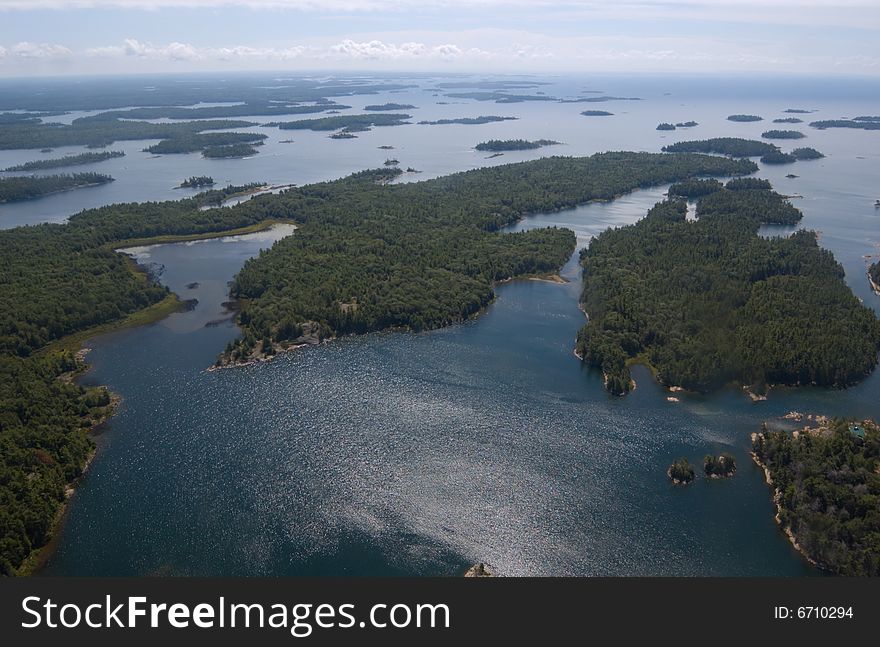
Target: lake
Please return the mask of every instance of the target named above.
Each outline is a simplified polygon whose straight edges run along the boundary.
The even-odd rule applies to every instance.
[[[350,337],[287,354],[267,364],[213,372],[206,371],[237,331],[226,308],[227,284],[248,257],[294,230],[280,227],[260,234],[129,250],[137,259],[160,270],[160,281],[197,306],[156,324],[91,339],[86,384],[106,384],[124,398],[118,414],[98,434],[99,453],[72,500],[58,548],[44,572],[53,575],[458,575],[475,560],[488,562],[504,575],[815,575],[775,525],[768,487],[749,457],[749,433],[789,411],[880,417],[880,378],[877,373],[846,392],[810,388],[773,390],[767,402],[752,403],[742,392],[730,390],[671,402],[643,367],[633,371],[638,389],[623,399],[605,393],[600,375],[573,357],[574,336],[585,318],[578,308],[580,282],[575,253],[562,272],[568,284],[522,281],[502,285],[486,314],[465,324],[421,334],[389,333]],[[408,126],[377,128],[352,140],[329,140],[324,132],[263,130],[272,140],[252,159],[218,161],[187,155],[156,158],[139,152],[146,141],[110,146],[129,155],[86,168],[117,176],[115,184],[0,207],[2,225],[62,220],[81,208],[122,200],[166,199],[184,194],[171,188],[189,175],[208,174],[234,182],[307,183],[382,164],[386,156],[423,171],[406,182],[479,166],[557,154],[585,154],[605,150],[651,150],[682,139],[730,136],[757,138],[786,107],[817,109],[804,120],[876,114],[877,89],[848,86],[835,94],[827,86],[612,78],[555,80],[540,89],[554,96],[575,96],[586,87],[643,101],[496,104],[434,97],[432,82],[404,92],[339,99],[355,107],[387,101],[415,104],[414,120],[492,114],[518,116],[519,120],[479,126]],[[853,291],[876,311],[880,301],[867,284],[864,256],[878,253],[880,216],[873,206],[880,161],[875,132],[813,129],[796,124],[809,138],[781,147],[813,146],[828,156],[820,161],[763,167],[759,173],[804,211],[803,227],[821,231],[820,242],[841,261]],[[666,191],[662,187],[634,192],[617,200],[524,219],[512,229],[558,225],[575,229],[581,248],[599,231],[638,220]],[[682,455],[699,464],[706,453],[733,452],[740,467],[734,479],[673,487],[664,473],[669,462]],[[566,145],[491,158],[471,148],[481,140],[512,137],[557,139]],[[0,168],[40,156],[33,151],[0,151]],[[655,131],[658,122],[694,120],[699,127],[671,132]],[[730,123],[726,114],[763,114],[764,123]],[[581,117],[579,111],[596,108],[613,111],[613,117]]]

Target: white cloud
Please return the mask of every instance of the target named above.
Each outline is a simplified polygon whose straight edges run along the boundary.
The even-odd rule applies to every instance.
[[[141,42],[136,39],[125,39],[121,46],[105,46],[90,48],[85,51],[86,56],[104,58],[132,57],[142,59],[160,61],[206,61],[255,60],[266,60],[285,61],[297,58],[307,51],[304,46],[294,46],[282,49],[274,48],[262,48],[246,46],[212,47],[201,48],[186,43],[174,42],[164,45],[157,45]]]
[[[56,44],[21,42],[9,48],[9,54],[13,57],[17,57],[23,59],[39,59],[43,60],[52,59],[63,59],[71,56],[72,52],[69,48]]]

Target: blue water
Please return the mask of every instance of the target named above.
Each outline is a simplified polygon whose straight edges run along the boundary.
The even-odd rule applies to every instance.
[[[496,302],[479,318],[466,324],[422,334],[392,333],[352,337],[298,351],[262,365],[215,372],[205,371],[237,331],[223,305],[229,280],[248,257],[290,231],[133,250],[138,260],[165,268],[160,279],[183,297],[199,299],[197,307],[153,325],[90,340],[88,384],[107,384],[124,398],[119,413],[98,435],[99,453],[73,499],[58,550],[45,571],[53,575],[459,574],[470,562],[487,561],[506,575],[815,575],[775,526],[769,492],[748,454],[750,432],[789,411],[880,417],[879,374],[846,391],[779,389],[759,404],[732,390],[671,402],[645,369],[634,370],[637,389],[625,398],[612,398],[602,388],[601,377],[573,357],[574,335],[585,319],[577,307],[580,283],[575,254],[563,270],[567,285],[524,280],[498,287]],[[494,104],[469,101],[442,107],[429,88],[363,98],[366,104],[389,100],[419,104],[417,119],[514,113],[521,120],[483,126],[407,126],[375,129],[356,140],[330,141],[325,134],[287,131],[297,143],[269,145],[252,160],[223,161],[229,179],[304,183],[379,164],[389,155],[424,171],[417,179],[484,164],[529,159],[550,153],[580,154],[609,149],[657,150],[670,141],[725,135],[756,137],[787,107],[817,108],[804,120],[877,113],[877,93],[842,90],[836,99],[796,85],[757,85],[754,92],[699,92],[693,81],[658,80],[641,86],[633,79],[558,80],[543,91],[560,96],[593,86],[612,94],[645,96],[645,101],[596,104]],[[806,213],[801,226],[821,231],[821,241],[844,265],[850,287],[873,308],[880,304],[865,280],[865,255],[878,253],[880,216],[872,207],[880,163],[875,132],[802,129],[809,137],[795,144],[818,147],[827,159],[761,170]],[[659,186],[614,201],[526,219],[513,228],[561,225],[576,230],[580,247],[605,228],[636,221],[666,190]],[[733,479],[673,488],[664,474],[667,465],[680,455],[698,463],[705,453],[733,452],[741,468]],[[469,147],[489,137],[552,138],[567,146],[486,160]],[[49,207],[2,208],[0,220],[63,219],[81,201],[109,199],[84,190],[64,195],[71,207],[48,218]],[[216,173],[216,162],[183,155],[161,159],[164,187],[191,174]],[[656,122],[700,121],[698,128],[670,133],[655,132]],[[736,124],[723,118],[736,111],[762,114],[763,124]],[[148,182],[136,190],[157,198],[172,192]],[[614,118],[586,118],[577,113],[592,108],[612,110]],[[126,190],[122,178],[111,189]]]

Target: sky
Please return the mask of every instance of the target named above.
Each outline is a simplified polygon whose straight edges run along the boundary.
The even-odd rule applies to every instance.
[[[427,0],[67,0],[0,0],[0,77],[59,75],[221,71],[274,71],[622,72],[713,73],[746,72],[824,76],[842,74],[880,77],[880,0]]]

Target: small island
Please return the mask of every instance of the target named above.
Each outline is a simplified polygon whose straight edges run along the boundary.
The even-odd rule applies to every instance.
[[[0,204],[33,199],[78,188],[96,186],[107,183],[112,182],[113,178],[107,175],[92,173],[80,173],[46,176],[32,176],[0,178]]]
[[[695,178],[674,183],[669,187],[668,196],[677,196],[692,199],[708,195],[720,190],[725,187],[721,182],[715,179],[702,179]]]
[[[656,128],[656,130],[661,131],[672,131],[676,130],[676,126],[671,123],[664,122],[659,124]]]
[[[876,294],[880,295],[880,261],[874,263],[870,266],[868,270],[868,274],[869,280],[873,289]]]
[[[531,141],[520,139],[514,139],[510,140],[490,140],[476,144],[475,149],[479,151],[490,151],[495,152],[504,151],[531,150],[553,145],[558,145],[561,143],[553,140],[542,139]]]
[[[759,433],[752,434],[753,459],[763,471],[777,511],[775,519],[796,549],[810,562],[829,573],[844,576],[880,576],[880,517],[877,513],[877,475],[880,471],[880,429],[875,421],[810,415],[806,426],[794,431],[772,429],[765,422]],[[802,415],[793,412],[785,417],[803,421]]]
[[[755,140],[725,137],[702,140],[684,141],[662,147],[663,152],[685,153],[689,152],[702,153],[711,153],[727,155],[734,157],[756,157],[770,153],[778,149],[775,145]]]
[[[512,120],[516,120],[516,117],[496,116],[482,116],[467,118],[463,118],[441,119],[433,121],[421,121],[417,123],[420,125],[449,125],[453,124],[466,125],[479,125],[488,123]]]
[[[394,148],[394,146],[388,145],[381,145],[377,147],[377,148],[381,150],[393,150]]]
[[[240,132],[225,132],[215,133],[202,133],[165,139],[144,149],[144,152],[155,154],[183,154],[201,151],[204,153],[207,149],[211,148],[241,144],[257,145],[267,139],[266,135],[258,133]]]
[[[783,123],[792,124],[803,123],[802,119],[794,117],[789,117],[787,118],[778,118],[773,120],[773,123]]]
[[[770,130],[762,133],[762,138],[769,139],[800,139],[806,137],[802,132],[791,130]]]
[[[858,117],[851,120],[846,119],[830,120],[823,120],[811,122],[809,125],[814,128],[821,130],[832,128],[848,128],[868,130],[876,130],[880,129],[880,120],[871,118]]]
[[[210,146],[204,149],[202,153],[204,158],[213,159],[240,158],[254,156],[259,152],[252,144],[240,143],[238,144],[233,144],[217,146]]]
[[[416,109],[416,106],[409,104],[392,103],[391,102],[383,104],[375,104],[364,106],[364,111],[395,111]]]
[[[348,139],[354,139],[358,136],[347,130],[343,130],[339,132],[327,136],[331,139],[339,140]]]
[[[602,110],[585,110],[580,113],[581,115],[590,117],[603,116],[613,116],[613,113],[608,111]]]
[[[671,464],[668,468],[666,473],[674,485],[686,485],[694,481],[696,477],[694,468],[686,458],[680,458]]]
[[[815,110],[797,109],[790,108],[783,111],[784,113],[795,114],[808,114],[816,111]]]
[[[399,165],[399,160],[395,159],[386,159],[384,163],[384,166],[395,166]]]
[[[192,176],[179,184],[177,188],[198,188],[212,186],[216,183],[213,178],[209,176]]]
[[[760,158],[760,162],[767,164],[784,164],[793,163],[798,160],[796,157],[790,154],[782,152],[783,151],[777,149],[766,154]]]
[[[264,125],[268,127],[277,127],[283,130],[298,130],[329,131],[343,129],[349,132],[362,132],[367,131],[374,127],[397,126],[407,124],[412,115],[400,113],[380,113],[376,114],[350,115],[339,115],[284,122],[271,122]]]
[[[727,121],[738,122],[754,122],[761,121],[764,119],[761,117],[756,115],[744,114],[734,114],[727,117]]]
[[[720,478],[728,478],[734,475],[736,471],[736,465],[735,458],[726,452],[718,456],[707,455],[704,459],[704,473],[707,478],[719,479]]]
[[[799,161],[804,160],[812,160],[824,158],[824,154],[813,148],[807,147],[793,149],[789,154]]]
[[[692,121],[680,122],[679,122],[674,125],[678,128],[690,128],[699,125],[698,122],[694,121],[690,120]]]
[[[4,171],[9,172],[16,172],[40,170],[90,164],[125,156],[125,153],[121,151],[107,151],[105,152],[90,152],[50,159],[32,161],[6,168]]]

